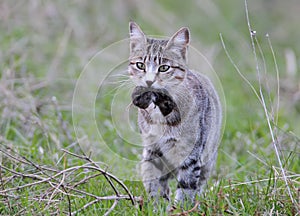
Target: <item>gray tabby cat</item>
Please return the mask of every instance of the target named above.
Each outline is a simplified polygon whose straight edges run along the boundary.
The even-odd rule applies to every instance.
[[[141,168],[141,174],[146,191],[154,198],[161,196],[170,201],[170,194],[168,180],[174,176],[177,180],[177,187],[175,197],[175,203],[185,204],[194,202],[195,194],[200,193],[208,178],[216,160],[222,121],[222,111],[218,96],[211,82],[204,76],[190,70],[187,64],[187,51],[190,37],[188,28],[182,28],[173,35],[169,40],[147,38],[136,23],[130,21],[130,54],[128,70],[131,78],[136,86],[132,94],[133,104],[138,107],[138,123],[141,133],[144,147]]]

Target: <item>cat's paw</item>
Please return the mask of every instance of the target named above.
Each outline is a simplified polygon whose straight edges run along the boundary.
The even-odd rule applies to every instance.
[[[144,109],[148,108],[148,107],[152,101],[153,97],[153,93],[149,88],[141,86],[137,86],[133,91],[132,96],[131,94],[133,104],[138,107],[142,109]]]

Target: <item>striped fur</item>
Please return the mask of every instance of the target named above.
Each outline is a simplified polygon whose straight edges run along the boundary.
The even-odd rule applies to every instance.
[[[221,106],[216,92],[212,84],[206,77],[188,69],[187,62],[187,52],[189,41],[189,30],[183,27],[168,40],[154,39],[146,37],[137,24],[130,22],[130,56],[128,70],[132,80],[136,86],[142,86],[135,89],[145,89],[149,88],[148,100],[145,107],[139,108],[138,115],[138,122],[140,129],[144,147],[142,164],[141,165],[141,173],[144,185],[150,196],[157,199],[160,195],[170,201],[169,193],[168,180],[175,177],[177,181],[177,187],[175,197],[175,202],[182,204],[193,203],[197,193],[200,193],[203,186],[209,177],[211,171],[214,166],[217,155],[221,126],[222,116]],[[171,112],[165,115],[161,111],[161,107],[157,106],[150,96],[154,92],[161,89],[167,91],[176,105]],[[135,96],[140,92],[134,92]],[[135,105],[139,106],[137,102]]]

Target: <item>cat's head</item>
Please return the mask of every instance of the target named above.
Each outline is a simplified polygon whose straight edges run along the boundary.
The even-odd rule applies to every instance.
[[[128,71],[132,80],[137,86],[141,86],[157,88],[166,88],[166,89],[174,87],[180,84],[185,78],[187,67],[187,50],[189,42],[189,32],[188,28],[180,28],[169,40],[155,39],[146,37],[145,35],[136,23],[130,22],[129,26],[130,34],[130,54]]]

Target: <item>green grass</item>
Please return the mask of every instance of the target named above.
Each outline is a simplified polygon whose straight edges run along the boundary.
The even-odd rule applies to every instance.
[[[199,208],[188,215],[297,215],[299,210],[299,195],[300,151],[299,146],[300,122],[299,71],[287,69],[293,65],[293,55],[298,63],[300,54],[297,2],[263,2],[255,0],[248,3],[249,13],[252,28],[256,31],[258,63],[262,78],[261,86],[258,81],[256,63],[252,51],[243,2],[238,0],[227,2],[221,0],[196,2],[170,1],[140,3],[136,1],[95,1],[91,2],[51,1],[31,1],[23,2],[6,0],[0,3],[0,63],[0,173],[0,215],[54,215],[68,214],[70,206],[72,212],[82,209],[77,215],[103,215],[113,205],[113,201],[100,201],[85,207],[94,197],[61,187],[57,188],[49,183],[32,184],[38,180],[25,175],[31,174],[46,178],[57,172],[86,164],[87,160],[65,153],[62,148],[82,156],[82,150],[103,168],[123,180],[125,184],[134,196],[143,198],[143,204],[133,206],[129,200],[120,199],[110,215],[166,215],[167,204],[162,201],[157,208],[159,212],[153,213],[153,205],[149,201],[136,172],[141,151],[136,134],[131,131],[136,129],[135,119],[136,111],[131,107],[128,112],[132,119],[129,123],[133,129],[127,132],[126,119],[119,121],[128,103],[131,85],[119,86],[118,72],[123,69],[124,64],[117,65],[99,91],[96,77],[91,77],[81,88],[85,90],[79,98],[80,106],[76,113],[72,113],[73,94],[78,80],[89,60],[101,49],[128,36],[128,23],[131,19],[137,22],[147,34],[170,35],[183,25],[191,29],[192,44],[206,56],[219,77],[225,96],[226,123],[215,171],[199,201]],[[270,116],[276,118],[271,123],[278,147],[280,158],[291,194],[287,190],[263,108],[255,94],[234,68],[221,44],[220,32],[224,40],[228,52],[238,68],[258,92],[261,87]],[[89,179],[75,189],[100,197],[116,194],[103,174]],[[99,170],[79,169],[53,179],[54,183],[64,182],[65,186],[72,185],[94,174],[100,174]],[[121,63],[114,59],[123,55],[116,50],[114,55],[102,55],[88,66],[99,78],[104,78],[107,67],[114,62]],[[271,48],[273,47],[278,66],[280,81],[280,108],[276,111],[277,91],[276,68]],[[97,91],[91,106],[84,101],[89,100],[91,91]],[[118,184],[114,182],[120,194],[126,194],[125,190]],[[265,33],[270,33],[271,47]],[[23,174],[19,177],[11,171]],[[178,208],[173,214],[183,211]],[[287,50],[291,50],[292,56],[287,54]],[[176,188],[175,181],[170,186]],[[258,44],[262,50],[260,54]]]

